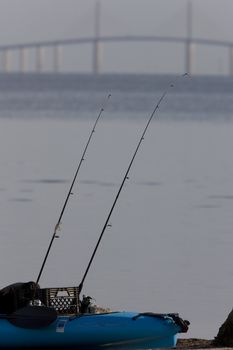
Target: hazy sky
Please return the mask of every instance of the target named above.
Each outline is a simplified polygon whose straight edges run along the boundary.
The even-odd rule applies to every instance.
[[[96,0],[0,0],[0,44],[16,43],[93,35],[94,29],[94,9]],[[101,0],[101,34],[105,35],[142,34],[169,35],[186,36],[186,16],[187,0]],[[163,72],[182,71],[184,67],[184,51],[181,45],[177,46],[164,44],[153,44],[105,44],[102,48],[102,71],[136,71]],[[233,0],[192,0],[193,14],[193,37],[224,39],[233,42]],[[201,73],[205,72],[228,73],[228,51],[214,48],[196,47],[195,70]],[[82,47],[79,51],[71,49],[64,53],[64,66],[68,69],[77,69],[81,71],[89,71],[91,63],[91,48],[87,45]]]

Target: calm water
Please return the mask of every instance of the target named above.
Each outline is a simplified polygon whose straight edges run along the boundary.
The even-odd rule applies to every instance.
[[[130,173],[130,180],[126,183],[111,219],[112,227],[107,229],[102,243],[86,281],[83,292],[95,298],[97,304],[119,310],[130,310],[164,312],[177,312],[192,323],[187,337],[213,338],[232,307],[233,273],[232,257],[233,239],[233,79],[208,77],[202,78],[180,78],[169,92],[147,134]],[[108,94],[113,94],[98,125],[79,175],[79,179],[64,216],[59,238],[55,242],[40,282],[41,286],[65,286],[79,284],[86,266],[147,119],[161,94],[175,78],[167,76],[99,76],[77,75],[58,76],[50,75],[1,75],[0,80],[0,218],[1,286],[17,281],[28,281],[36,278],[73,175],[96,117]]]

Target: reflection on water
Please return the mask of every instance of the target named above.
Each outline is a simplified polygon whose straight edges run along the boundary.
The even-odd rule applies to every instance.
[[[20,202],[29,202],[33,200],[30,198],[26,198],[20,197],[22,198],[19,197],[17,198],[12,198],[8,199],[11,201]]]
[[[205,208],[207,209],[218,208],[220,207],[220,205],[212,204],[200,204],[202,205],[197,205],[196,208],[206,209]]]
[[[67,180],[61,179],[27,179],[29,180],[24,180],[22,181],[26,183],[30,183],[47,184],[63,184],[68,182]]]
[[[213,199],[222,199],[233,200],[233,195],[209,195],[208,198]]]
[[[156,186],[161,186],[162,184],[162,182],[154,181],[146,181],[142,182],[142,181],[137,183],[140,185],[147,186],[153,186],[151,187]]]
[[[81,184],[92,185],[96,185],[104,187],[113,187],[117,185],[118,184],[116,184],[112,182],[94,181],[96,180],[83,180],[79,182],[83,183]]]

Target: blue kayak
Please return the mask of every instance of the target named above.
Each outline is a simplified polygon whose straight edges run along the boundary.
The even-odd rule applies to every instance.
[[[129,312],[108,312],[97,309],[90,303],[91,297],[84,297],[80,301],[79,296],[79,287],[39,288],[35,290],[33,282],[17,283],[6,287],[0,291],[0,344],[1,349],[15,348],[13,349],[54,348],[96,349],[107,348],[138,349],[160,348],[175,347],[177,333],[188,331],[188,321],[184,321],[176,314],[164,314]]]
[[[72,347],[77,348],[107,348],[140,349],[159,348],[174,347],[176,344],[176,337],[177,333],[187,330],[184,322],[179,318],[177,314],[160,314],[146,313],[142,314],[134,312],[112,312],[101,314],[87,314],[72,316],[58,316],[55,321],[46,327],[35,329],[29,329],[15,326],[6,319],[0,320],[0,340],[1,348],[15,348],[52,347],[57,348],[61,347],[66,348]]]

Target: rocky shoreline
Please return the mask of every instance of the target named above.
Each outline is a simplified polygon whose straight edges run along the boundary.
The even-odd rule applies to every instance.
[[[213,340],[199,339],[195,338],[191,338],[189,339],[178,339],[176,348],[179,349],[213,349],[211,350],[216,349],[233,349],[232,347],[216,347],[218,346],[214,345]]]

